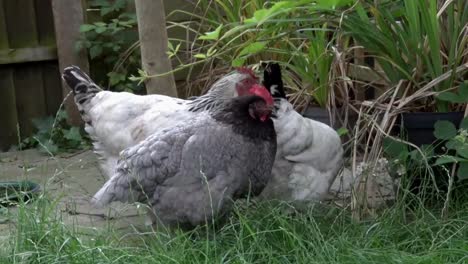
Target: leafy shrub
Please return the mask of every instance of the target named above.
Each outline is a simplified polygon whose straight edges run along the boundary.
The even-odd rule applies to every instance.
[[[447,1],[399,0],[385,4],[358,5],[357,12],[346,16],[343,20],[343,29],[370,53],[378,62],[384,72],[390,86],[397,85],[402,79],[409,82],[404,95],[409,96],[420,91],[422,87],[437,79],[442,80],[429,87],[431,91],[440,92],[458,85],[467,71],[463,65],[468,59],[467,47],[468,37],[466,33],[466,26],[468,22],[468,2],[464,0]],[[424,105],[427,110],[436,110],[440,112],[448,112],[451,106],[448,102],[436,97],[427,101],[419,100],[418,105]],[[364,7],[369,7],[369,13],[364,12]],[[438,4],[445,2],[442,6]]]
[[[67,120],[67,113],[60,109],[55,118],[51,116],[40,119],[33,119],[33,123],[37,131],[33,136],[23,139],[18,147],[19,149],[38,148],[40,151],[55,154],[72,150],[89,148],[90,144],[90,140],[85,132],[78,127],[68,125]]]
[[[458,164],[457,173],[458,179],[461,180],[468,179],[468,118],[465,118],[460,125],[460,129],[457,130],[454,124],[449,121],[441,120],[437,121],[435,125],[435,129],[434,134],[438,139],[446,141],[444,145],[447,153],[439,156],[434,164],[436,166]]]
[[[127,0],[118,0],[114,1],[104,0],[89,1],[89,5],[100,10],[101,21],[81,25],[80,30],[83,34],[84,38],[77,43],[77,49],[87,48],[91,61],[91,65],[97,69],[104,68],[92,77],[99,83],[104,83],[109,87],[116,91],[139,92],[145,92],[141,85],[135,82],[128,80],[126,77],[136,73],[141,64],[140,55],[138,45],[138,36],[136,14],[130,11],[126,11],[126,7],[133,1]],[[101,77],[107,75],[107,79]]]
[[[224,64],[231,61],[231,66],[237,66],[257,64],[263,60],[272,60],[280,62],[285,67],[284,76],[287,87],[296,95],[307,100],[311,97],[315,103],[323,107],[328,106],[329,100],[335,81],[331,76],[334,65],[335,52],[332,48],[347,42],[342,40],[338,45],[338,36],[340,32],[336,30],[339,23],[341,12],[357,1],[351,0],[317,1],[313,0],[291,1],[247,1],[235,0],[233,1],[198,1],[198,13],[193,15],[202,21],[190,29],[200,34],[193,45],[193,55],[195,59],[214,62],[220,61]]]

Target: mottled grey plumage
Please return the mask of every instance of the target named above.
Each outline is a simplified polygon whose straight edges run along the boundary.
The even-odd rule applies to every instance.
[[[263,99],[256,96],[243,96],[227,101],[221,108],[200,114],[189,123],[179,125],[154,134],[138,144],[122,151],[116,174],[94,195],[94,203],[103,206],[113,201],[130,202],[143,202],[149,204],[161,223],[172,226],[177,224],[193,226],[201,224],[217,216],[221,216],[228,212],[232,201],[250,194],[259,195],[268,182],[276,152],[276,136],[272,121],[269,119],[264,122],[253,119],[249,114],[249,107]]]
[[[144,95],[138,95],[126,92],[120,92],[104,91],[85,73],[76,66],[72,66],[64,69],[62,76],[63,79],[73,91],[76,104],[85,123],[85,130],[93,141],[94,150],[100,159],[100,165],[107,179],[111,177],[115,170],[121,151],[136,144],[150,135],[191,119],[200,112],[215,108],[223,101],[240,95],[253,94],[252,87],[259,82],[251,70],[245,69],[239,69],[219,79],[213,84],[208,92],[192,100],[188,100],[156,94]]]

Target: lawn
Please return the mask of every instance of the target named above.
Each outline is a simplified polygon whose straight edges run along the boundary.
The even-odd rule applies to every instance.
[[[373,220],[357,221],[352,220],[348,211],[331,205],[316,205],[303,212],[296,212],[287,205],[283,204],[261,202],[239,203],[227,223],[213,227],[202,227],[192,232],[172,231],[173,232],[129,229],[123,233],[112,225],[102,228],[84,231],[79,225],[66,225],[62,220],[62,212],[58,211],[54,200],[45,194],[29,205],[19,205],[11,236],[4,240],[1,250],[0,263],[380,263],[468,263],[468,206],[459,202],[446,219],[440,218],[440,210],[429,210],[420,205],[413,206],[411,210],[401,202],[381,212]]]

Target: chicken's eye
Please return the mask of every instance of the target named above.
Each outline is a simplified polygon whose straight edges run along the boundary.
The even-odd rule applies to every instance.
[[[254,108],[250,107],[249,108],[249,114],[253,119],[257,119],[256,116],[256,112]]]

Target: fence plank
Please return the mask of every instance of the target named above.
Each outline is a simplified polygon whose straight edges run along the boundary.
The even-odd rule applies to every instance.
[[[1,122],[0,137],[0,151],[4,151],[8,149],[10,145],[16,143],[16,136],[17,114],[15,99],[15,92],[13,80],[13,73],[11,69],[4,66],[0,66],[0,118]],[[4,5],[4,0],[0,0],[0,49],[8,49],[8,37],[5,18]]]
[[[36,27],[35,22],[36,21],[34,7],[34,3],[29,0],[17,0],[15,1],[4,1],[6,24],[7,22],[7,32],[8,32],[10,48],[23,48],[36,46],[38,43],[38,36]]]
[[[73,0],[52,0],[52,6],[57,44],[59,61],[59,67],[61,71],[66,67],[73,64],[79,66],[84,72],[89,72],[89,66],[87,57],[87,53],[84,49],[79,52],[75,51],[75,43],[80,37],[79,27],[84,21],[84,13],[81,1]],[[82,121],[76,106],[73,100],[70,96],[65,103],[65,108],[68,114],[69,122],[73,125],[78,125],[82,123]],[[62,94],[64,98],[70,91],[66,84],[62,82]]]
[[[62,101],[62,86],[60,76],[60,72],[58,66],[56,62],[46,62],[41,64],[44,88],[45,99],[46,105],[46,111],[47,115],[55,116],[56,112],[57,112]]]
[[[41,63],[41,67],[44,91],[46,110],[46,115],[55,116],[59,108],[62,101],[62,85],[60,75],[60,71],[58,65],[58,61],[49,61]],[[40,45],[47,46],[54,46],[54,59],[57,60],[57,54],[52,6],[52,0],[35,0],[35,6],[37,22],[36,22],[38,30],[39,40]]]
[[[6,49],[0,49],[0,64],[8,64],[29,62],[40,61],[57,60],[57,48],[54,46],[45,46],[43,47],[22,48],[14,49],[16,48]]]
[[[15,97],[15,88],[13,80],[13,74],[12,70],[4,66],[0,66],[0,118],[1,122],[0,137],[0,151],[4,151],[8,149],[10,145],[17,142],[17,129],[16,129],[18,121]]]
[[[172,68],[171,62],[167,55],[168,46],[168,42],[165,17],[163,0],[150,1],[136,0],[135,2],[138,26],[142,64],[143,69],[150,75],[153,75],[170,72]],[[146,81],[146,89],[149,94],[162,94],[177,97],[177,92],[174,77],[172,73],[163,76],[152,78]]]
[[[4,4],[4,0],[0,0],[0,49],[6,49],[9,47],[8,40],[8,36],[6,22],[5,17]]]
[[[36,14],[36,20],[38,35],[38,41],[41,46],[56,46],[55,41],[54,23],[53,19],[52,8],[51,0],[35,0],[34,3]]]
[[[31,135],[34,131],[34,127],[31,119],[45,116],[45,102],[42,75],[40,64],[34,63],[25,64],[10,65],[14,71],[13,76],[13,80],[15,87],[15,95],[17,112],[20,129],[20,134],[22,138]],[[9,49],[14,49],[25,48],[30,49],[39,45],[38,36],[38,32],[36,24],[36,16],[34,8],[34,2],[29,0],[19,0],[15,1],[8,1],[4,2],[5,12],[5,16],[7,24],[7,30],[9,37]]]
[[[14,82],[16,90],[16,103],[20,128],[20,134],[22,138],[31,135],[34,131],[32,120],[34,118],[44,117],[46,115],[45,98],[44,98],[42,74],[40,69],[41,65],[37,63],[29,63],[31,64],[22,65],[15,67],[14,74]]]

